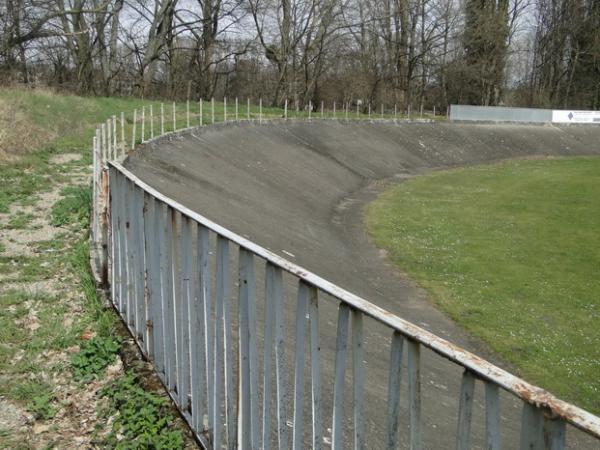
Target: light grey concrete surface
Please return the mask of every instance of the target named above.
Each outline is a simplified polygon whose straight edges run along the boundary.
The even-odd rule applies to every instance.
[[[388,310],[510,370],[507,366],[479,342],[438,311],[430,302],[425,293],[386,260],[385,254],[372,245],[363,228],[363,207],[387,185],[431,170],[490,162],[508,158],[544,155],[600,155],[600,127],[418,123],[317,121],[309,122],[280,121],[263,124],[245,123],[201,128],[141,145],[126,161],[127,167],[158,190],[212,220]],[[461,370],[430,352],[423,352],[423,384],[424,448],[453,448]],[[385,407],[389,332],[366,323],[367,335],[367,448],[383,448],[385,441]],[[506,436],[506,449],[517,446],[521,404],[503,396],[503,426]],[[475,448],[483,448],[482,386],[478,385],[473,432]],[[335,336],[335,309],[325,307],[321,324],[325,335]],[[570,448],[598,448],[597,444],[569,429]],[[333,372],[326,357],[336,344],[329,336],[322,341],[324,377]],[[324,417],[330,417],[331,380],[324,379]],[[402,433],[405,446],[407,433],[406,414],[402,414]],[[351,430],[351,403],[345,412]],[[406,395],[403,391],[402,404],[406,412]]]

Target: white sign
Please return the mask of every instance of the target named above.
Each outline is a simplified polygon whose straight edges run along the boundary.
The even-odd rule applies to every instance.
[[[565,110],[552,110],[552,123],[593,123],[600,124],[600,111],[587,111]]]

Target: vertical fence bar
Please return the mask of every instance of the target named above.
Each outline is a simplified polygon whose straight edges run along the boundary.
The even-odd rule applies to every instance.
[[[387,446],[388,450],[396,450],[399,444],[398,435],[400,408],[401,367],[402,363],[403,344],[404,339],[399,332],[394,331],[391,342],[390,359],[388,382],[388,407]]]
[[[247,101],[247,119],[249,120],[251,119],[250,106],[250,100],[248,96]]]
[[[368,118],[371,119],[371,105],[369,101],[368,108]]]
[[[344,414],[345,386],[345,379],[346,357],[348,341],[348,329],[349,315],[350,311],[347,305],[340,302],[338,315],[336,345],[335,368],[334,382],[333,405],[332,434],[332,450],[342,450],[343,446],[343,439],[342,430]]]
[[[131,149],[133,150],[135,147],[136,139],[136,135],[137,115],[137,111],[135,108],[133,114],[132,134],[132,140]]]
[[[192,227],[196,226],[192,224],[193,220],[185,216],[180,216],[181,220],[180,248],[181,260],[180,293],[178,302],[176,299],[177,311],[179,317],[178,342],[181,346],[178,349],[178,354],[180,358],[178,361],[178,390],[181,410],[188,415],[191,410],[189,401],[190,387],[190,326],[191,322],[189,312],[189,306],[194,298],[194,291],[193,280],[196,274],[193,271]]]
[[[182,302],[182,276],[181,253],[182,255],[181,241],[178,235],[181,227],[182,219],[181,213],[177,210],[171,209],[170,219],[172,226],[171,240],[172,258],[172,272],[173,294],[173,300],[171,304],[171,315],[173,322],[173,332],[172,336],[174,343],[173,353],[174,369],[174,379],[176,398],[179,405],[183,404],[183,393],[184,388],[183,373],[181,369],[183,362],[182,348],[183,348],[182,336],[183,322],[182,311],[183,307]]]
[[[149,106],[150,124],[150,138],[153,139],[154,137],[154,121],[153,110],[153,106],[151,103]]]
[[[176,230],[174,227],[175,211],[169,206],[165,204],[164,223],[164,242],[165,246],[164,253],[164,275],[165,279],[163,296],[164,302],[164,330],[166,365],[166,377],[168,390],[174,393],[176,385],[176,359],[176,355],[174,321],[174,276],[173,263],[174,257],[173,252],[174,234]]]
[[[132,182],[132,201],[131,206],[133,209],[133,219],[132,223],[134,234],[136,249],[136,270],[135,274],[136,278],[136,325],[138,340],[143,342],[140,346],[147,354],[148,352],[147,327],[148,319],[146,307],[145,260],[144,249],[144,231],[143,214],[144,206],[143,191]]]
[[[277,405],[278,441],[278,446],[279,450],[286,450],[288,446],[287,419],[287,391],[285,379],[284,333],[284,329],[285,325],[283,317],[283,282],[281,269],[273,267],[273,277],[274,295],[275,303],[274,307],[275,311],[275,347],[276,369]]]
[[[112,208],[117,200],[117,195],[115,183],[111,182],[116,178],[115,169],[109,165],[109,178],[111,181],[109,184],[109,193],[110,229],[109,243],[110,267],[110,295],[109,299],[113,305],[115,304],[117,285],[118,287],[118,268],[119,260],[118,255],[119,251],[118,246],[118,235],[119,233],[117,220],[116,208]],[[96,163],[96,153],[94,148],[93,153],[94,159],[93,194],[93,207],[94,211],[92,215],[93,224],[92,229],[93,231],[96,222],[95,218],[96,206]],[[95,137],[94,142],[95,145]]]
[[[162,356],[160,346],[158,343],[161,332],[160,325],[160,269],[158,265],[160,257],[160,253],[158,244],[156,240],[157,236],[156,231],[157,224],[156,209],[156,200],[149,193],[144,193],[144,207],[143,211],[144,217],[144,242],[145,260],[146,296],[146,308],[148,319],[148,333],[147,337],[148,349],[148,356],[154,363],[158,371],[160,371],[160,366],[159,362]]]
[[[189,128],[190,128],[190,109],[189,105],[190,105],[189,99],[187,100],[186,101],[186,127]]]
[[[112,115],[113,139],[113,145],[114,159],[118,158],[118,153],[117,124],[117,119],[116,115]]]
[[[544,450],[543,421],[543,411],[528,403],[524,402],[523,405],[521,425],[520,444],[520,450]]]
[[[321,450],[323,441],[322,418],[321,378],[320,357],[319,330],[318,292],[316,288],[312,286],[308,286],[309,304],[310,332],[311,358],[312,405],[312,426],[313,432],[312,449],[317,450]]]
[[[207,273],[200,268],[208,262],[208,253],[209,231],[203,225],[196,225],[192,231],[193,237],[195,237],[196,257],[196,262],[192,269],[192,274],[199,274],[194,276],[194,299],[190,304],[190,314],[192,322],[190,342],[192,358],[191,367],[192,424],[194,429],[199,433],[205,430],[204,417],[208,413],[206,351],[205,306],[208,290],[207,281],[204,277]]]
[[[228,387],[227,372],[227,365],[225,335],[225,328],[229,326],[225,317],[225,305],[229,300],[229,262],[228,241],[218,237],[217,242],[216,288],[215,305],[215,326],[214,349],[214,373],[213,378],[215,385],[213,404],[213,416],[212,420],[213,428],[213,448],[217,449],[221,449],[221,439],[223,422],[221,413],[221,409],[223,385],[223,379],[225,376],[225,386]],[[225,391],[226,399],[226,421],[227,419],[227,402],[232,400],[227,398],[227,390]]]
[[[107,138],[106,133],[106,124],[102,123],[104,124],[101,124],[101,139],[102,159],[103,161],[107,161],[108,157],[107,152],[107,147],[106,142]]]
[[[125,156],[126,150],[125,128],[125,121],[124,112],[120,112],[120,121],[121,141],[121,152],[122,156]]]
[[[224,103],[223,116],[224,120],[222,121],[226,122],[227,120],[227,99],[228,98],[224,97]]]
[[[256,292],[253,254],[240,247],[239,258],[239,384],[238,428],[238,444],[243,448],[258,449],[259,441],[259,430],[257,370],[258,357],[257,357],[255,325],[256,321]]]
[[[333,117],[335,120],[336,116],[336,103],[337,102],[333,101]]]
[[[126,220],[126,207],[125,203],[126,199],[126,192],[125,188],[126,178],[119,174],[114,181],[117,185],[118,198],[117,207],[117,212],[119,219],[119,227],[120,231],[119,236],[120,261],[119,266],[120,273],[119,296],[119,313],[125,320],[127,312],[127,301],[128,265],[127,267],[128,258]]]
[[[214,391],[212,345],[212,299],[210,289],[209,248],[209,230],[203,226],[198,230],[198,253],[199,275],[199,287],[202,300],[201,306],[203,309],[202,313],[204,333],[204,338],[202,342],[205,358],[204,365],[206,385],[206,411],[209,430],[213,428],[212,420],[213,408],[212,402],[214,397]]]
[[[280,301],[281,287],[275,280],[275,268],[271,263],[266,263],[265,292],[266,290],[264,329],[264,347],[263,370],[263,395],[262,450],[270,450],[271,422],[271,384],[272,358],[274,343],[274,329],[275,307],[275,302]]]
[[[384,106],[385,105],[381,104],[381,117],[383,120],[384,116]]]
[[[347,121],[349,117],[349,102],[346,102],[345,107],[345,120]]]
[[[408,354],[408,383],[409,387],[410,431],[410,450],[421,450],[421,386],[420,363],[420,343],[409,339],[407,342]]]
[[[312,101],[309,100],[308,111],[308,117],[309,121],[311,120],[312,108]]]
[[[174,133],[177,129],[176,118],[176,104],[174,101],[172,104],[172,115],[173,127],[173,131]]]
[[[106,140],[107,152],[107,156],[109,160],[113,159],[112,142],[112,125],[110,119],[106,119]]]
[[[161,115],[161,135],[163,135],[165,134],[165,130],[164,123],[165,123],[164,118],[164,103],[161,103],[160,107]]]
[[[131,219],[131,214],[132,210],[129,206],[131,201],[131,196],[130,181],[125,177],[123,177],[123,212],[125,231],[125,244],[126,256],[125,261],[126,275],[125,294],[126,298],[125,305],[125,321],[128,328],[135,334],[132,329],[135,323],[134,290],[134,267],[133,263],[134,257],[134,246],[132,234]]]
[[[217,236],[217,287],[220,287],[220,294],[218,291],[217,296],[222,298],[223,312],[223,334],[224,356],[225,398],[225,411],[227,446],[227,450],[234,450],[237,446],[235,407],[236,397],[234,391],[233,371],[234,359],[234,352],[232,336],[232,325],[230,288],[229,253],[229,241],[221,236]]]
[[[262,124],[262,96],[259,100],[259,124]]]
[[[239,119],[239,108],[238,97],[236,97],[235,100],[235,120],[238,121]]]
[[[461,391],[460,394],[458,420],[457,428],[456,445],[457,450],[470,450],[470,441],[472,417],[473,397],[474,393],[475,379],[469,371],[465,370],[462,377]]]
[[[143,143],[145,140],[145,106],[142,107],[141,126],[141,142]]]
[[[262,449],[270,450],[271,422],[272,363],[273,349],[275,349],[276,367],[277,405],[277,423],[278,449],[287,449],[287,433],[285,397],[285,389],[283,381],[283,326],[282,315],[283,291],[282,270],[270,263],[266,263],[266,279],[265,332],[263,383],[263,430]]]
[[[304,283],[300,282],[298,288],[298,294],[296,316],[296,337],[295,341],[296,345],[295,353],[294,372],[293,434],[292,445],[293,450],[299,450],[304,449],[303,438],[303,411],[304,389],[304,370],[305,348],[306,318],[306,314],[308,299],[308,292],[307,287]]]
[[[212,97],[211,100],[211,123],[214,124],[215,122],[215,108],[214,97]]]
[[[544,443],[545,449],[552,450],[564,450],[566,445],[566,424],[563,419],[555,418],[550,418],[544,417]]]
[[[365,380],[364,369],[363,328],[363,318],[362,313],[356,310],[352,310],[352,340],[353,362],[353,384],[354,428],[354,450],[365,450],[365,434],[364,411],[364,384]]]
[[[394,104],[394,119],[398,118],[397,117],[397,104]]]
[[[284,105],[284,118],[287,119],[288,117],[288,101],[286,97]]]
[[[200,98],[199,103],[199,125],[202,126],[203,126],[203,100],[204,99]]]
[[[485,382],[485,393],[486,415],[486,450],[501,450],[500,420],[500,407],[499,390],[498,386],[490,382]]]
[[[320,112],[320,116],[322,120],[324,117],[324,101],[321,101]]]

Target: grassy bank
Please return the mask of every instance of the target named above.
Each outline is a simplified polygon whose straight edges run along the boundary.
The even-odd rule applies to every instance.
[[[595,413],[600,413],[600,302],[600,232],[600,158],[574,158],[550,160],[518,160],[495,165],[438,172],[405,182],[384,193],[368,209],[367,222],[369,231],[378,246],[387,249],[392,260],[425,288],[441,309],[517,367],[525,378]]]
[[[145,390],[140,386],[147,383],[135,371],[129,372],[118,356],[128,344],[126,335],[120,331],[117,316],[105,307],[95,288],[89,265],[88,233],[90,202],[90,143],[95,124],[120,111],[130,112],[143,104],[134,99],[89,98],[57,95],[51,92],[0,89],[0,448],[150,448],[180,448],[194,444],[185,435],[185,429],[170,409],[167,397],[157,388]]]

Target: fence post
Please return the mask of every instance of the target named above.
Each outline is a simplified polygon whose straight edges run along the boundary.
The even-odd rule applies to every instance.
[[[153,105],[151,104],[149,105],[150,121],[150,138],[153,139],[154,137],[154,131],[153,112]]]
[[[190,128],[190,111],[189,104],[189,100],[190,99],[186,100],[186,127],[189,128]]]
[[[349,110],[349,102],[346,102],[345,107],[345,120],[348,120]]]
[[[324,117],[324,101],[321,101],[321,112],[320,110],[321,115],[321,119],[325,118]]]
[[[227,99],[228,98],[224,97],[224,109],[223,116],[224,120],[222,121],[226,122],[227,120]]]
[[[177,129],[176,124],[176,104],[174,101],[172,104],[172,113],[173,127],[173,131],[174,133]]]
[[[142,107],[141,127],[141,142],[143,143],[145,140],[145,106]]]
[[[383,120],[384,116],[384,106],[385,105],[381,104],[381,117]]]
[[[249,121],[251,117],[250,110],[250,100],[248,96],[247,101],[247,118]]]
[[[214,97],[212,97],[211,100],[211,119],[213,125],[215,122],[215,112]]]
[[[204,99],[200,98],[199,103],[199,122],[200,126],[203,126],[203,100]]]
[[[124,111],[120,113],[121,134],[121,146],[122,156],[125,156],[126,150],[125,129],[125,124]]]
[[[336,116],[336,103],[337,102],[333,101],[333,117],[335,120]]]
[[[239,119],[239,110],[238,97],[236,97],[235,100],[235,117],[236,123]]]
[[[284,118],[287,119],[288,113],[288,101],[286,97],[284,105]]]
[[[112,159],[112,139],[111,135],[112,125],[110,119],[107,119],[106,124],[106,138],[107,156],[109,160]]]
[[[259,100],[259,123],[262,124],[262,96]]]
[[[113,137],[113,149],[115,160],[117,157],[118,153],[118,149],[117,128],[117,121],[116,114],[112,116]]]
[[[313,101],[309,100],[308,111],[308,117],[309,121],[311,120],[312,108],[312,102]]]
[[[137,114],[137,109],[134,109],[133,116],[132,138],[131,150],[132,149],[133,150],[135,146],[136,138],[136,134]]]

